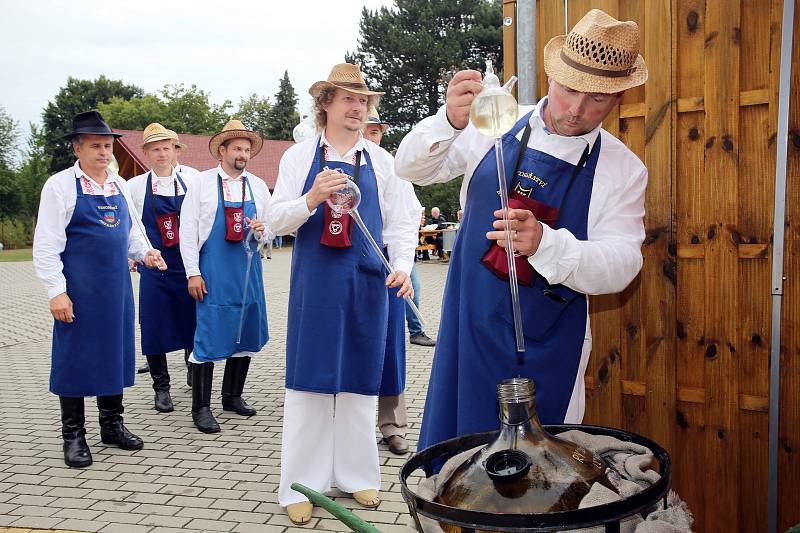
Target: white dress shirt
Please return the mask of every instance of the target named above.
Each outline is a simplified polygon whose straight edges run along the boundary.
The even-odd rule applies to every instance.
[[[186,178],[188,174],[189,175],[196,175],[201,172],[194,168],[187,165],[178,163],[178,164],[175,168],[176,172],[181,175],[182,178]]]
[[[620,292],[630,283],[640,270],[642,263],[641,246],[645,236],[643,221],[645,192],[648,176],[646,167],[623,143],[600,127],[582,136],[568,137],[548,133],[541,115],[548,98],[544,98],[535,107],[530,122],[532,129],[528,146],[576,165],[588,143],[593,148],[598,136],[602,136],[601,149],[595,173],[588,215],[588,240],[579,240],[567,229],[553,229],[544,223],[542,240],[535,254],[528,259],[531,264],[550,284],[563,284],[584,294],[603,294]],[[398,176],[420,185],[445,182],[464,174],[460,196],[462,208],[466,205],[466,197],[471,176],[481,160],[494,143],[492,139],[481,134],[470,124],[463,130],[453,129],[446,117],[446,110],[443,106],[437,114],[422,121],[403,140],[396,155],[395,168]],[[520,118],[530,111],[531,106],[519,109]]]
[[[146,189],[148,176],[152,173],[152,180],[153,194],[172,198],[175,194],[175,184],[177,169],[173,169],[173,171],[169,176],[163,177],[156,176],[155,171],[149,171],[130,179],[127,183],[128,192],[139,215],[143,216],[144,202],[147,193]],[[181,174],[181,178],[188,189],[191,181],[192,174]],[[186,194],[186,189],[182,186],[180,181],[177,181],[178,195]]]
[[[65,250],[67,242],[66,228],[69,224],[75,208],[77,197],[75,179],[85,177],[89,182],[92,191],[84,190],[84,194],[102,195],[106,197],[123,194],[128,206],[132,224],[129,241],[128,256],[135,261],[142,262],[149,247],[137,224],[138,213],[127,190],[125,181],[115,173],[107,170],[107,179],[103,185],[99,184],[81,170],[78,160],[73,166],[50,177],[45,183],[42,190],[33,246],[33,261],[37,275],[47,289],[48,299],[69,291],[63,273],[63,265],[60,254]]]
[[[317,210],[309,211],[303,189],[318,147],[324,143],[327,148],[329,161],[352,163],[355,152],[361,150],[369,153],[376,177],[379,203],[383,224],[382,241],[388,248],[389,261],[394,270],[409,274],[413,266],[414,251],[418,242],[419,205],[414,195],[408,196],[405,184],[395,176],[392,156],[385,150],[359,135],[359,139],[352,149],[342,155],[328,142],[323,131],[321,135],[294,145],[285,152],[280,162],[279,173],[274,193],[270,222],[271,231],[277,235],[285,235],[294,232]],[[361,157],[361,166],[366,165],[366,157]]]
[[[266,222],[270,210],[271,200],[268,188],[262,179],[246,171],[235,178],[228,176],[220,166],[198,174],[192,178],[182,205],[179,234],[180,240],[180,249],[187,277],[201,275],[199,264],[199,252],[208,238],[215,220],[218,203],[218,175],[223,179],[223,193],[225,201],[242,202],[242,179],[245,175],[250,186],[245,188],[245,200],[251,200],[250,189],[254,195],[258,221]],[[260,239],[262,242],[273,239],[268,227]]]

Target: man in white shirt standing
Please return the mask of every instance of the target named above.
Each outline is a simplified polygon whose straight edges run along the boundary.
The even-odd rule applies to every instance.
[[[374,431],[375,402],[380,389],[387,331],[388,300],[387,287],[398,288],[398,297],[414,296],[408,274],[412,266],[417,233],[418,210],[402,195],[401,182],[394,174],[391,155],[360,135],[369,104],[375,104],[380,93],[368,89],[357,65],[341,64],[334,66],[327,80],[317,82],[311,87],[319,135],[290,147],[281,159],[270,225],[275,234],[297,233],[293,249],[287,332],[286,390],[284,410],[279,501],[294,523],[302,524],[310,521],[312,504],[289,486],[296,481],[324,493],[334,481],[340,490],[351,493],[359,503],[370,508],[379,504],[380,469]],[[332,210],[325,200],[345,185],[348,175],[361,191],[360,216],[379,247],[387,245],[388,259],[396,273],[389,274],[350,215]]]
[[[183,349],[186,362],[191,352],[195,328],[195,303],[186,290],[186,274],[180,254],[179,241],[179,230],[182,206],[190,180],[189,176],[178,173],[172,163],[177,135],[158,123],[152,123],[144,129],[142,148],[151,170],[130,180],[127,185],[132,199],[150,240],[161,253],[170,268],[165,272],[140,271],[139,302],[139,315],[142,354],[146,356],[155,394],[154,401],[155,409],[160,412],[172,412],[174,408],[170,393],[170,379],[166,353]]]
[[[518,122],[503,138],[509,189],[509,228],[518,271],[525,351],[516,351],[508,278],[505,231],[500,205],[493,139],[480,134],[469,121],[470,106],[482,88],[478,71],[460,71],[449,84],[446,104],[437,114],[422,121],[403,141],[396,156],[397,174],[420,185],[446,181],[464,174],[461,197],[464,215],[449,269],[440,329],[419,442],[420,449],[453,437],[497,428],[496,386],[502,379],[519,376],[535,379],[537,410],[542,423],[579,423],[584,413],[584,375],[591,347],[587,295],[621,292],[639,272],[642,264],[643,220],[647,170],[638,158],[617,139],[601,128],[602,121],[619,102],[623,91],[645,83],[648,72],[639,51],[639,31],[635,22],[620,22],[599,10],[591,10],[567,36],[556,37],[544,48],[544,65],[549,78],[549,94],[533,108],[520,108]]]
[[[239,120],[232,120],[209,141],[209,150],[220,162],[219,166],[201,173],[194,178],[184,201],[180,229],[180,248],[188,280],[188,292],[196,301],[197,323],[194,340],[194,350],[189,359],[192,366],[192,418],[197,428],[204,433],[219,432],[220,428],[210,409],[210,401],[215,361],[226,360],[222,388],[222,408],[244,416],[253,416],[257,411],[246,403],[242,395],[252,355],[261,350],[268,340],[267,313],[258,243],[267,243],[271,237],[264,223],[270,207],[270,192],[262,179],[246,171],[247,163],[260,152],[264,141],[258,133],[247,130]]]
[[[34,265],[38,276],[47,289],[54,320],[50,391],[60,397],[64,459],[69,467],[83,468],[92,464],[92,456],[85,439],[84,396],[97,396],[102,442],[128,450],[140,450],[144,443],[123,425],[123,388],[134,385],[135,367],[135,341],[133,295],[128,265],[128,258],[163,271],[168,267],[157,250],[153,250],[142,234],[123,179],[108,170],[116,136],[96,110],[75,115],[73,122],[73,132],[68,135],[78,160],[73,166],[50,177],[43,187],[33,247]]]

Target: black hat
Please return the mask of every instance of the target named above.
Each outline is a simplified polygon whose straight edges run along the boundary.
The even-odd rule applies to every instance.
[[[118,138],[124,134],[114,133],[97,110],[92,110],[75,115],[73,119],[73,131],[63,137],[66,139],[71,139],[76,136],[85,134],[104,135],[109,135]]]

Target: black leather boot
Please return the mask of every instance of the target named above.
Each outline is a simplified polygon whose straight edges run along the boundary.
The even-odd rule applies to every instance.
[[[84,468],[90,466],[93,462],[90,450],[85,439],[85,430],[84,397],[66,397],[60,396],[62,427],[64,461],[67,466],[75,468]]]
[[[208,433],[215,433],[221,430],[210,409],[211,392],[213,377],[214,363],[206,363],[196,364],[192,363],[193,367],[192,372],[192,418],[195,425],[201,432]]]
[[[125,450],[138,450],[143,448],[143,442],[141,438],[132,434],[123,424],[122,414],[124,410],[122,402],[123,398],[122,394],[111,396],[97,396],[97,402],[99,413],[99,420],[101,428],[101,441],[105,444],[110,444],[115,445]]]
[[[224,411],[233,411],[242,416],[250,416],[255,415],[257,411],[243,400],[242,395],[243,390],[250,363],[250,357],[229,357],[226,361],[225,369],[222,386],[222,406]]]
[[[185,360],[187,371],[187,386],[191,388],[192,386],[192,380],[193,364],[189,362],[189,358],[192,352],[192,349],[188,348],[184,350],[185,354]]]
[[[166,353],[156,355],[146,355],[151,377],[153,381],[153,388],[155,392],[154,399],[154,405],[156,410],[163,413],[174,411],[174,406],[170,394],[170,378],[168,370]]]

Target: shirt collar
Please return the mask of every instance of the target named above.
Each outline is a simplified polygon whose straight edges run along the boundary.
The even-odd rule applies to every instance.
[[[339,158],[344,159],[350,158],[356,151],[364,151],[366,148],[366,143],[360,131],[358,140],[354,146],[345,154],[339,154],[336,150],[330,143],[327,139],[325,135],[325,130],[322,130],[320,137],[319,146],[327,146],[334,154],[339,156]]]
[[[155,172],[151,168],[151,175],[153,180],[159,182],[172,182],[176,177],[177,171],[177,167],[172,167],[172,171],[170,175],[163,177],[157,176]]]
[[[90,181],[92,184],[102,190],[105,185],[101,185],[92,178],[83,172],[80,166],[80,162],[81,161],[77,160],[74,165],[74,170],[76,177],[81,178],[81,177],[85,178]],[[108,169],[106,169],[107,178],[105,183],[114,182],[119,183],[121,179],[113,172]]]
[[[545,96],[537,103],[532,114],[530,121],[532,128],[538,124],[548,135],[552,135],[564,139],[582,139],[586,141],[590,147],[590,151],[592,149],[599,135],[602,128],[602,124],[598,125],[594,130],[579,136],[562,136],[548,130],[543,117],[543,113],[549,97]]]
[[[219,175],[223,180],[230,181],[237,181],[242,178],[248,176],[246,168],[239,177],[235,178],[232,178],[228,175],[225,172],[222,168],[221,165],[218,165],[217,171]]]

